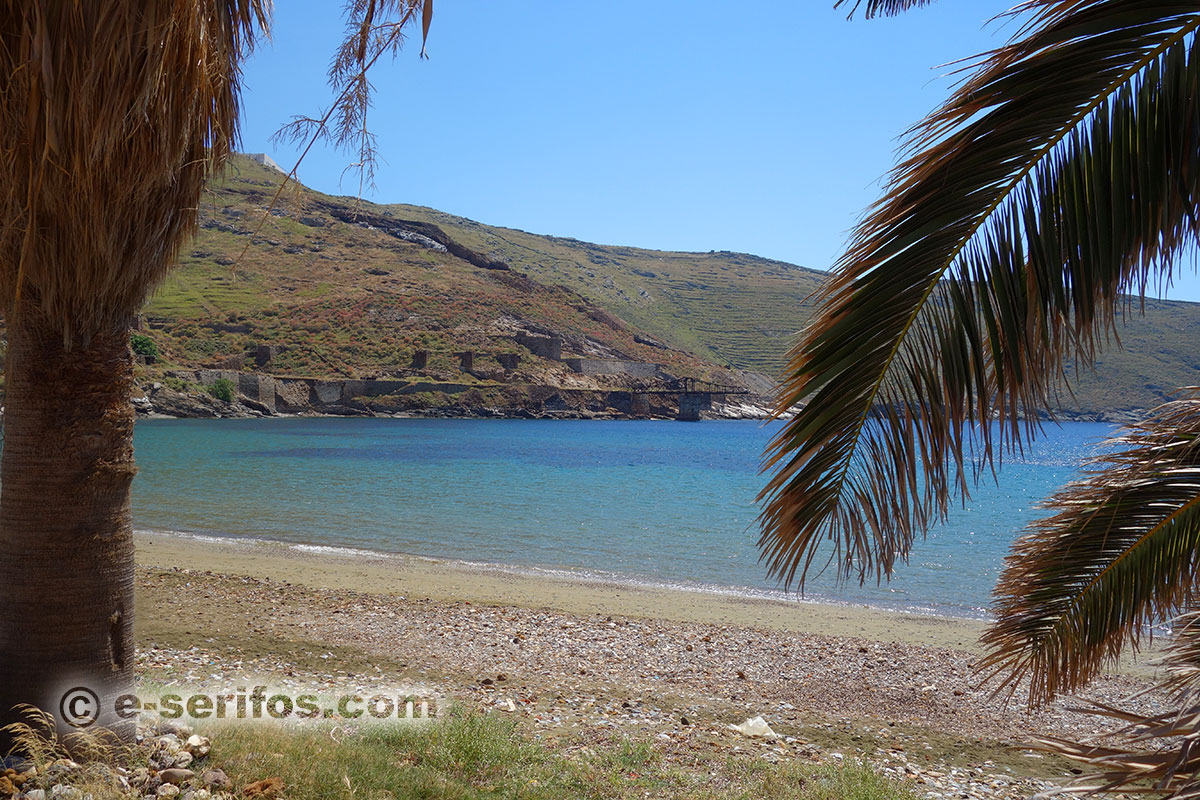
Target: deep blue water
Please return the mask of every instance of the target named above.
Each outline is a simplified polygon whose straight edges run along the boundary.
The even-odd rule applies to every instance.
[[[322,419],[140,421],[135,432],[139,473],[134,485],[135,525],[143,529],[271,539],[297,544],[358,548],[581,573],[604,578],[762,592],[776,590],[758,561],[755,496],[766,479],[758,473],[760,454],[774,430],[754,422],[716,421],[699,423],[586,421]],[[809,584],[809,595],[822,599],[914,608],[952,615],[982,614],[1008,547],[1025,523],[1039,514],[1034,505],[1078,473],[1080,463],[1112,426],[1074,423],[1053,427],[1022,461],[1006,460],[998,487],[989,480],[974,491],[972,500],[925,540],[889,585],[839,586],[824,576]]]

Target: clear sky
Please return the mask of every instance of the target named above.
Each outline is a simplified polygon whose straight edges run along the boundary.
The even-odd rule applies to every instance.
[[[837,258],[855,221],[878,194],[902,133],[945,97],[955,80],[946,64],[1001,44],[1014,25],[987,22],[1012,4],[987,0],[943,2],[895,18],[850,20],[828,0],[762,0],[750,4],[704,0],[458,0],[438,0],[426,60],[419,60],[416,37],[394,63],[380,64],[372,79],[378,90],[370,121],[383,160],[370,201],[421,204],[492,224],[604,243],[679,250],[737,250],[825,270]],[[331,100],[324,73],[342,33],[341,4],[327,0],[289,0],[276,4],[273,40],[260,48],[246,68],[244,151],[268,153],[289,169],[296,152],[270,144],[271,134],[294,114],[319,115]],[[317,147],[298,172],[303,183],[329,193],[356,194],[357,180],[341,177],[350,155]],[[1200,301],[1200,281],[1190,269],[1166,296]]]

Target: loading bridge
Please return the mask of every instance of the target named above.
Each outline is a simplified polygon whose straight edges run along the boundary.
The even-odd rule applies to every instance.
[[[719,397],[722,401],[726,395],[744,395],[749,393],[745,387],[719,384],[698,379],[688,377],[665,381],[657,387],[637,393],[645,395],[679,395],[679,411],[676,419],[683,421],[698,421],[702,411],[711,409],[714,397]]]

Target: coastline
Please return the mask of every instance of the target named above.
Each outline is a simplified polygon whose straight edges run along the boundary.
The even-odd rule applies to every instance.
[[[574,614],[608,614],[681,623],[747,626],[777,631],[860,638],[873,641],[919,645],[975,652],[986,621],[881,608],[872,606],[742,596],[732,593],[595,580],[561,574],[536,574],[494,566],[425,557],[290,544],[261,540],[195,536],[140,530],[135,533],[137,563],[142,566],[164,569],[180,566],[227,575],[261,578],[318,589],[425,598],[442,602],[465,602],[550,610]]]
[[[1077,709],[1091,702],[1130,707],[1130,698],[1148,687],[1146,665],[1102,675],[1083,695],[1031,711],[1023,685],[1012,696],[996,697],[974,668],[983,622],[884,610],[532,575],[452,561],[317,548],[301,550],[283,543],[137,532],[138,678],[148,687],[274,686],[329,693],[370,692],[385,686],[406,686],[476,711],[507,715],[521,730],[557,752],[575,753],[640,741],[680,768],[733,758],[825,763],[844,758],[865,758],[884,774],[917,783],[924,797],[1026,798],[1054,788],[1051,782],[1071,775],[1063,759],[1026,749],[1033,737],[1051,735],[1077,740],[1110,734],[1112,726]],[[749,738],[731,727],[760,715],[777,735]],[[1162,711],[1155,697],[1131,701],[1141,711]]]

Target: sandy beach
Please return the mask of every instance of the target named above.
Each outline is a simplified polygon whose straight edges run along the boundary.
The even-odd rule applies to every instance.
[[[271,542],[195,538],[139,531],[137,539],[138,563],[161,568],[190,566],[224,574],[265,577],[275,581],[318,588],[423,597],[441,601],[464,601],[560,611],[575,614],[610,614],[686,623],[738,625],[782,631],[858,637],[870,640],[973,650],[983,626],[982,621],[887,611],[865,606],[759,599],[680,589],[668,589],[530,574],[459,562],[398,555],[340,555],[332,549],[309,551]]]
[[[846,606],[752,599],[709,593],[584,582],[420,558],[308,552],[277,544],[138,534],[140,670],[155,681],[183,684],[267,675],[327,686],[366,686],[396,679],[432,685],[459,702],[518,716],[538,737],[571,749],[622,735],[651,736],[657,747],[683,758],[698,748],[773,759],[860,756],[927,788],[929,797],[1023,797],[1045,788],[1042,780],[1064,777],[1069,765],[1051,756],[1019,750],[1033,736],[1048,733],[1074,737],[1102,732],[1094,717],[1067,710],[1077,699],[1030,713],[1020,692],[1010,700],[994,699],[971,667],[983,623]],[[1098,680],[1086,697],[1115,703],[1145,686],[1146,675],[1127,671]],[[728,727],[761,714],[780,737],[750,740]]]

